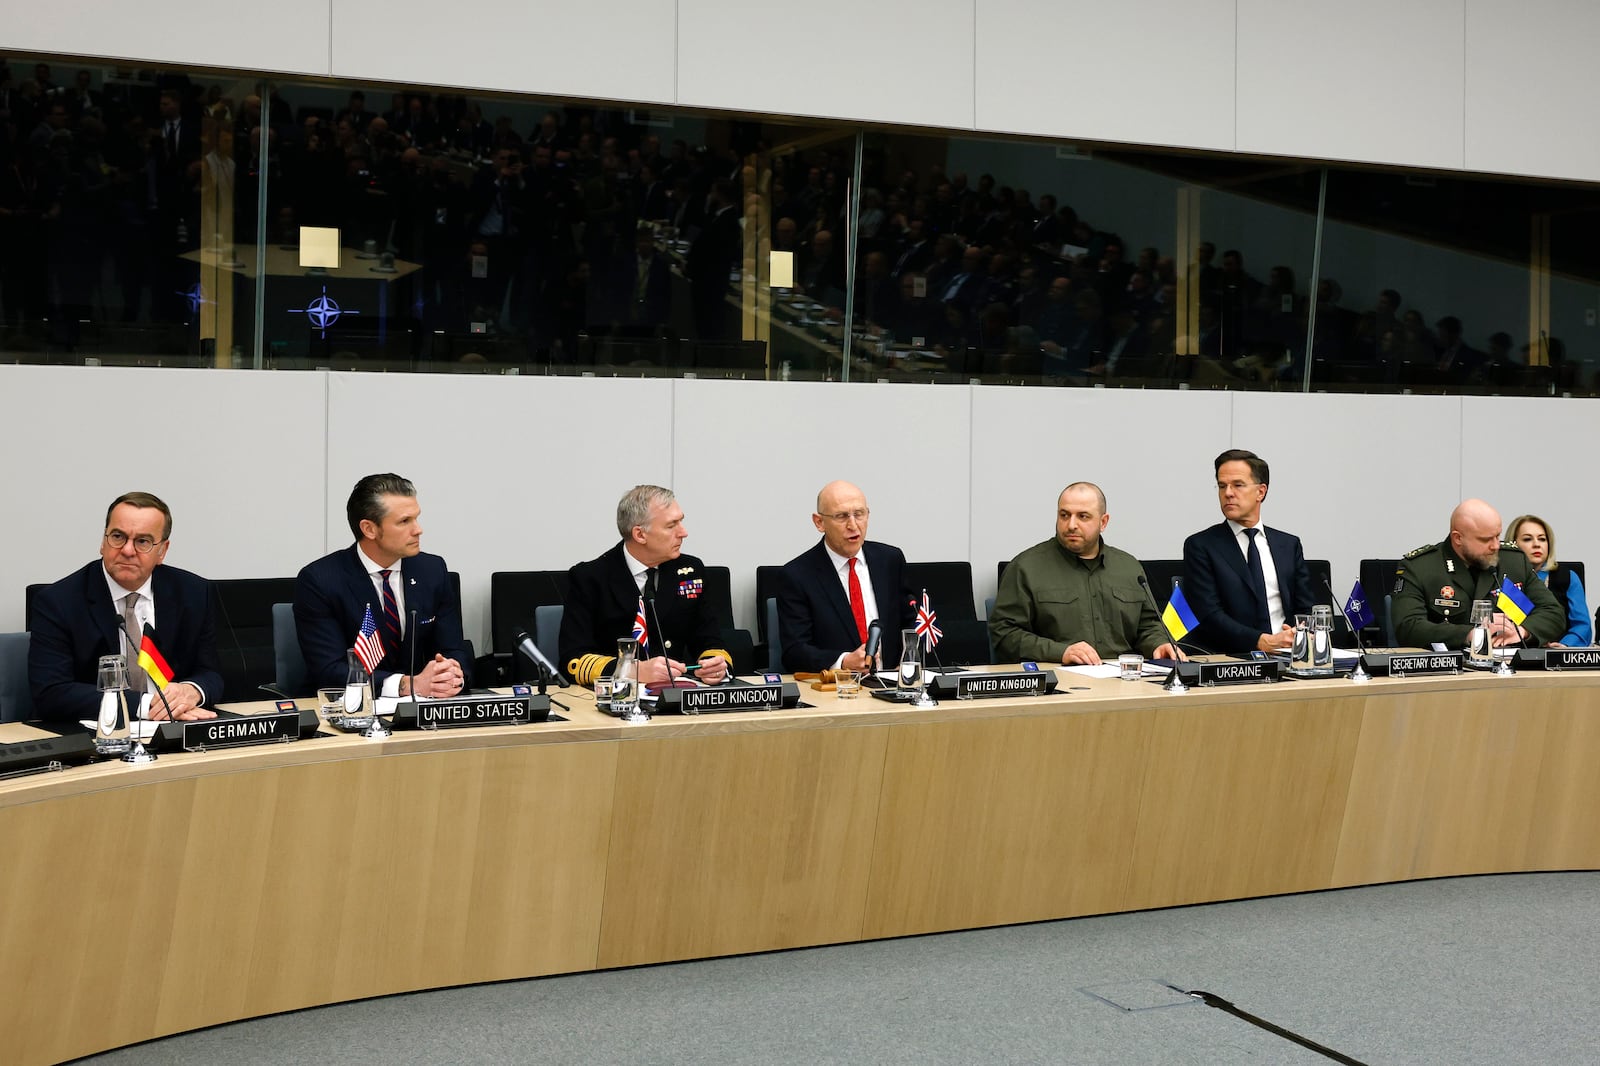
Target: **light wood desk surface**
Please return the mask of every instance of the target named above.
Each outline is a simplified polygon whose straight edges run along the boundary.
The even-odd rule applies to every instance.
[[[147,768],[107,763],[0,783],[0,1022],[11,1062],[49,1062],[234,1019],[411,989],[1454,874],[1600,868],[1600,676],[1530,674],[1294,683],[1165,694],[1152,684],[1064,677],[1055,697],[943,703],[925,712],[800,688],[811,708],[619,723],[571,691],[567,723],[399,734],[381,743],[345,736],[200,754],[169,753]],[[0,739],[18,739],[30,728],[0,726]]]

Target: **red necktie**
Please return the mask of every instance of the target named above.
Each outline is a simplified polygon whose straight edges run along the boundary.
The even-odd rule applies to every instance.
[[[851,610],[858,630],[858,634],[862,642],[866,642],[868,631],[868,626],[862,590],[856,570],[857,558],[851,557],[848,561],[849,572],[848,579],[848,587]]]

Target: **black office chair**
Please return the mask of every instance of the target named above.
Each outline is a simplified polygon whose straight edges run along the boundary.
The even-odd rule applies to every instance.
[[[27,632],[0,634],[0,723],[30,720],[34,715],[28,672],[28,652],[31,635]]]
[[[258,688],[280,698],[291,699],[313,694],[308,680],[306,666],[297,638],[297,630],[292,603],[280,602],[271,606],[275,668],[274,680],[269,684],[262,684]]]
[[[1367,643],[1394,646],[1394,637],[1388,621],[1387,598],[1393,591],[1396,572],[1402,560],[1396,559],[1363,559],[1359,561],[1358,578],[1370,602],[1374,604],[1385,603],[1385,610],[1375,620],[1373,624],[1362,631],[1362,640]]]
[[[252,699],[260,686],[276,681],[273,609],[274,604],[292,602],[295,591],[295,577],[219,579],[210,582],[216,629],[216,644],[225,700]]]
[[[473,677],[476,688],[537,679],[537,667],[515,653],[516,633],[520,630],[533,634],[537,627],[536,609],[541,606],[564,603],[568,587],[568,572],[564,570],[527,571],[493,572],[490,578],[491,655],[485,657],[484,665],[492,665],[494,676],[476,676],[485,672],[480,668]]]
[[[978,618],[975,607],[971,565],[969,561],[909,562],[904,570],[904,580],[920,604],[922,591],[926,591],[943,636],[933,653],[938,663],[947,666],[960,666],[989,663],[992,657],[986,621]]]
[[[1170,559],[1141,560],[1150,588],[1151,594],[1159,605],[1164,607],[1171,594],[1175,582],[1185,576],[1183,559]]]

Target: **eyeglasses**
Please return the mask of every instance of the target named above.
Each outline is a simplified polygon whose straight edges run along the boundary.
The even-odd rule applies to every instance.
[[[141,535],[131,539],[136,552],[147,555],[153,551],[161,542],[147,535]],[[123,531],[114,529],[107,532],[104,536],[105,541],[116,550],[121,550],[130,540],[129,536]]]
[[[823,517],[838,524],[843,524],[853,519],[858,524],[868,519],[870,511],[866,509],[859,509],[847,512],[840,512],[824,515]]]

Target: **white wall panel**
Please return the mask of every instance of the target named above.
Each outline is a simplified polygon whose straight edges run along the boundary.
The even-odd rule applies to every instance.
[[[1229,446],[1251,449],[1270,462],[1272,481],[1262,520],[1300,536],[1308,558],[1325,558],[1331,561],[1337,595],[1345,598],[1357,577],[1360,558],[1394,558],[1421,545],[1445,537],[1449,514],[1463,496],[1459,472],[1461,405],[1460,397],[1410,396],[1296,395],[1238,393],[1234,402],[1233,436]],[[1213,495],[1208,522],[1221,520]],[[1215,452],[1204,457],[1208,478]],[[1367,589],[1368,594],[1380,597],[1385,590]]]
[[[968,388],[910,385],[791,383],[786,385],[691,380],[677,383],[674,405],[675,490],[684,509],[690,534],[684,548],[712,565],[727,565],[732,569],[735,616],[740,626],[755,628],[754,576],[757,565],[782,565],[820,539],[810,520],[818,489],[834,479],[850,480],[862,488],[871,509],[869,538],[899,546],[912,561],[966,560],[970,541],[966,502],[971,455]]]
[[[675,56],[673,6],[656,0],[613,0],[607,3],[549,4],[462,0],[443,6],[423,0],[332,0],[332,70],[338,76],[610,100],[671,102]]]
[[[1031,0],[986,0],[978,6],[976,69],[976,126],[981,129],[1073,138],[1228,150],[1234,147],[1235,0],[1159,0],[1121,5],[1089,0],[1044,4]]]
[[[1522,513],[1540,514],[1557,532],[1557,557],[1582,561],[1589,570],[1589,585],[1600,584],[1600,495],[1591,490],[1591,480],[1580,474],[1600,448],[1600,431],[1595,402],[1578,399],[1511,397],[1464,397],[1462,420],[1473,448],[1463,448],[1458,457],[1463,495],[1478,496],[1496,506],[1505,522]],[[1600,598],[1589,591],[1590,610],[1600,607]]]
[[[1600,180],[1600,142],[1592,134],[1594,101],[1600,92],[1600,69],[1595,65],[1594,44],[1600,37],[1600,5],[1562,0],[1527,0],[1513,5],[1500,0],[1467,0],[1465,56],[1466,167],[1473,170]]]
[[[351,542],[343,508],[353,485],[362,475],[393,470],[417,485],[425,550],[441,555],[461,576],[467,634],[487,651],[490,574],[498,570],[564,569],[601,553],[616,541],[615,504],[625,490],[643,481],[671,484],[673,450],[669,424],[672,382],[663,380],[385,375],[338,373],[329,376],[326,551]]]
[[[1459,168],[1464,165],[1463,76],[1464,51],[1463,0],[1347,0],[1339,5],[1284,3],[1279,0],[1238,0],[1237,73],[1237,150],[1249,152]]]
[[[1214,509],[1210,459],[1229,445],[1232,393],[1059,388],[978,388],[974,390],[973,429],[972,560],[980,599],[995,592],[995,563],[1054,535],[1055,503],[1062,488],[1072,481],[1094,481],[1106,493],[1109,521],[1105,541],[1142,558],[1178,558],[1184,536],[1210,522]]]
[[[803,5],[754,4],[737,0],[678,0],[678,102],[685,105],[748,111],[914,124],[961,129],[973,126],[973,41],[975,0],[926,0],[911,6],[897,0],[814,0]]]
[[[324,75],[329,72],[329,0],[282,0],[272,3],[232,3],[219,8],[202,8],[175,0],[155,0],[134,6],[112,0],[67,0],[61,3],[39,5],[8,1],[0,11],[4,24],[4,43],[6,52],[38,51],[149,60],[168,65],[199,65]],[[72,84],[71,67],[63,64],[52,68],[58,83]]]
[[[96,557],[109,501],[128,491],[151,491],[169,504],[175,520],[167,562],[210,578],[288,576],[322,550],[325,384],[321,375],[0,365],[0,497],[13,502],[3,517],[7,562],[0,566],[0,632],[22,629],[25,585],[58,580]]]

